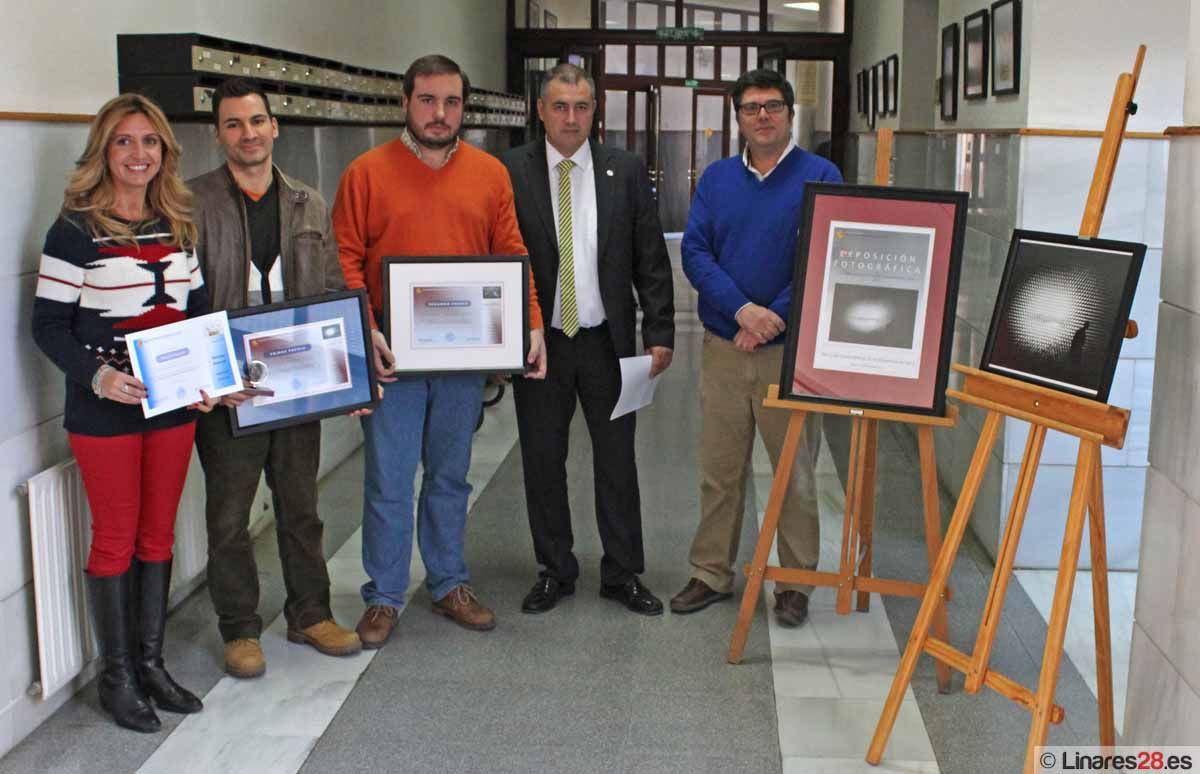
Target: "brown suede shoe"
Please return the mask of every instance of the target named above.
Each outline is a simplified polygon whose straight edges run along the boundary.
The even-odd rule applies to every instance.
[[[398,617],[398,612],[395,608],[388,605],[371,605],[365,610],[356,627],[356,632],[364,649],[377,649],[384,645],[391,635],[396,625]]]
[[[777,622],[782,626],[792,628],[802,625],[808,617],[808,596],[802,592],[793,590],[775,591],[776,603],[775,608]]]
[[[692,578],[679,593],[670,600],[670,608],[673,613],[684,614],[699,611],[716,602],[731,598],[732,592],[717,592],[700,579]]]
[[[307,627],[296,630],[289,628],[287,632],[287,639],[292,642],[310,645],[322,654],[332,656],[347,656],[359,653],[362,649],[362,642],[356,633],[340,626],[331,619],[326,619]]]
[[[226,643],[224,649],[225,671],[232,676],[244,679],[260,677],[265,671],[265,658],[259,640],[255,638],[239,638]]]
[[[465,628],[481,631],[491,630],[495,627],[496,618],[493,612],[481,604],[473,589],[465,583],[456,587],[444,597],[432,603],[432,611],[436,614],[446,617]]]

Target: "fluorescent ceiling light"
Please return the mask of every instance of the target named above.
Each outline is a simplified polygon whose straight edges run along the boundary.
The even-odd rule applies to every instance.
[[[820,6],[819,2],[813,1],[808,1],[806,2],[788,2],[783,4],[785,7],[798,10],[811,11],[820,11]]]

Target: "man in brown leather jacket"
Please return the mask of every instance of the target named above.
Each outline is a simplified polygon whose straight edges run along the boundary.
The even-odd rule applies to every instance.
[[[328,655],[352,655],[362,648],[357,634],[334,623],[330,607],[330,583],[322,550],[323,525],[317,509],[317,477],[320,448],[320,421],[237,438],[232,437],[228,411],[245,399],[241,394],[229,396],[197,426],[196,442],[206,481],[206,515],[209,551],[208,584],[225,644],[225,669],[232,676],[246,678],[261,676],[266,666],[259,640],[263,622],[257,611],[259,593],[258,576],[249,529],[250,508],[264,469],[274,499],[279,552],[287,595],[284,610],[289,641],[307,644]],[[241,78],[221,83],[212,96],[216,138],[228,163],[187,183],[195,195],[195,219],[199,232],[197,252],[214,312],[270,303],[343,289],[344,283],[328,209],[319,192],[283,174],[272,162],[273,140],[278,137],[278,124],[260,87]]]

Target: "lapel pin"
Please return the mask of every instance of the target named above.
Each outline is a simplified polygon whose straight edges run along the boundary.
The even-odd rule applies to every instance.
[[[611,177],[615,175],[614,174],[613,170],[609,169],[606,172],[607,176]]]

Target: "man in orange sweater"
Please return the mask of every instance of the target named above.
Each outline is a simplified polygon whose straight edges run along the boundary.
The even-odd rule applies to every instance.
[[[485,378],[477,373],[397,376],[385,334],[374,327],[375,367],[386,392],[378,410],[363,419],[366,456],[363,527],[363,564],[370,580],[361,588],[366,609],[357,627],[364,648],[378,648],[387,641],[405,604],[412,546],[414,478],[419,461],[425,465],[415,521],[434,612],[470,629],[489,630],[495,626],[495,615],[479,601],[470,585],[463,554],[471,444],[482,401]],[[357,157],[342,175],[332,219],[347,287],[368,289],[375,321],[382,319],[383,303],[381,259],[388,256],[527,255],[518,227],[509,177],[500,161],[458,139],[470,80],[455,62],[437,54],[415,60],[404,78],[407,127],[401,137]],[[530,280],[530,378],[544,378],[546,370],[542,315]]]

